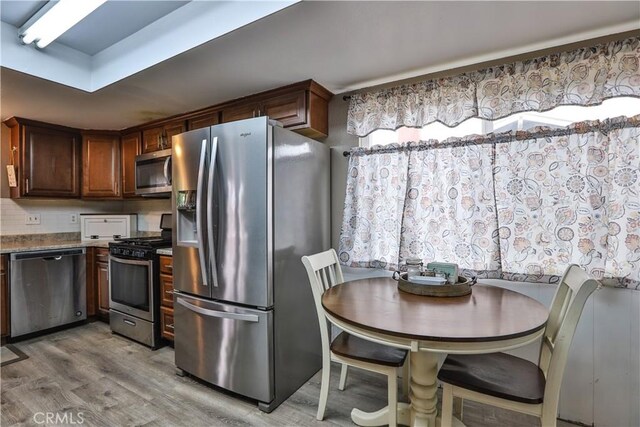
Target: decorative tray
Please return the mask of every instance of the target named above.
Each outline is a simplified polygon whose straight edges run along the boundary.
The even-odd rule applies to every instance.
[[[463,276],[458,276],[458,282],[453,285],[429,285],[413,283],[408,281],[406,273],[402,273],[397,280],[398,282],[398,289],[405,292],[417,295],[436,297],[456,297],[471,294],[472,290],[471,287],[475,284],[476,280],[475,277],[471,279]]]

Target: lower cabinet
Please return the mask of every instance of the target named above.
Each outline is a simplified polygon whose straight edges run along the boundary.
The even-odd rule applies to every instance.
[[[7,255],[0,255],[0,326],[0,336],[3,338],[9,335],[9,312],[8,291],[7,262]]]
[[[109,253],[108,249],[102,248],[96,248],[95,259],[95,271],[94,275],[95,281],[95,286],[97,293],[97,313],[100,318],[104,319],[108,319],[109,313],[109,304],[110,300],[109,295],[109,262],[108,264]]]
[[[174,315],[173,303],[174,299],[173,294],[172,258],[171,256],[164,256],[160,256],[160,286],[161,298],[160,296],[161,305],[160,309],[161,323],[161,334],[163,338],[172,341],[174,340],[174,324],[173,313]]]

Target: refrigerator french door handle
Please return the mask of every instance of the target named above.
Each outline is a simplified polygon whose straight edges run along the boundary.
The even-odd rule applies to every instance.
[[[177,298],[177,303],[190,310],[197,313],[210,317],[214,317],[226,319],[245,321],[255,323],[259,322],[259,318],[257,315],[234,313],[212,310],[203,308],[190,303],[180,298]]]
[[[207,144],[207,140],[203,138],[202,143],[199,168],[198,173],[196,201],[196,224],[198,236],[198,247],[197,247],[200,263],[203,286],[209,286],[208,281],[208,272],[205,253],[205,249],[203,241],[204,237],[203,216],[203,208],[202,199],[204,191],[204,171],[206,164]]]
[[[208,176],[208,182],[207,187],[208,191],[207,206],[207,231],[209,255],[211,262],[211,273],[213,285],[214,287],[218,287],[217,271],[217,262],[215,248],[214,233],[213,210],[214,210],[213,203],[213,189],[217,151],[218,138],[213,136],[212,140]]]

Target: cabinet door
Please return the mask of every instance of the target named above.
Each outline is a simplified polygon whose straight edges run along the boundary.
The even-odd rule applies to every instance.
[[[254,103],[250,103],[248,104],[239,104],[226,108],[222,112],[222,118],[221,122],[224,123],[256,117],[258,110],[258,105]]]
[[[219,112],[213,113],[191,119],[188,120],[188,130],[198,129],[212,126],[220,123]]]
[[[7,262],[7,255],[0,255],[0,335],[3,337],[9,335],[9,329],[8,298],[8,285],[6,264]]]
[[[172,123],[165,126],[164,131],[164,137],[163,149],[167,149],[171,148],[172,144],[172,137],[179,134],[184,133],[186,130],[185,122],[181,121],[181,122]]]
[[[109,286],[108,263],[98,262],[96,264],[96,277],[98,296],[98,309],[100,314],[104,315],[108,315],[109,311]]]
[[[140,154],[140,133],[135,133],[131,134],[125,135],[121,138],[121,154],[122,176],[122,197],[127,198],[136,197],[135,190],[135,157]]]
[[[160,150],[162,146],[163,130],[162,126],[157,128],[148,129],[143,131],[143,135],[142,152],[146,153]]]
[[[82,196],[85,198],[120,198],[120,182],[121,178],[120,167],[121,162],[120,149],[120,142],[118,137],[114,135],[85,135],[83,139],[83,177]]]
[[[284,127],[289,127],[302,125],[306,123],[306,91],[300,89],[299,91],[274,97],[263,102],[260,111],[260,115],[266,115],[271,119],[276,120],[282,123]]]
[[[161,313],[161,333],[162,337],[170,341],[174,341],[174,310],[163,306],[160,307]]]
[[[23,195],[28,196],[61,197],[80,197],[80,146],[81,142],[80,135],[54,129],[32,126],[25,126],[24,154]]]

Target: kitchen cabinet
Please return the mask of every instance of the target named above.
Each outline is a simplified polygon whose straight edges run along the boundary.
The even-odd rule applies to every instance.
[[[187,126],[188,130],[198,129],[212,126],[220,123],[220,111],[216,111],[188,119]]]
[[[122,189],[121,193],[123,198],[132,198],[137,197],[135,191],[135,157],[140,154],[141,148],[141,136],[140,132],[135,132],[133,133],[126,134],[121,137],[121,166],[122,176],[121,174]]]
[[[80,198],[81,154],[81,137],[77,130],[70,128],[15,117],[4,122],[11,128],[10,151],[10,160],[14,165],[16,170],[17,186],[10,189],[11,198],[35,197],[60,198]]]
[[[221,119],[222,123],[260,116],[266,116],[281,123],[284,127],[313,138],[322,138],[328,136],[328,103],[332,96],[330,92],[312,80],[303,82],[250,96],[226,103],[222,107]]]
[[[87,317],[88,319],[97,315],[97,293],[95,275],[95,256],[96,250],[93,246],[86,249],[86,305]]]
[[[186,131],[186,125],[184,120],[180,120],[176,121],[170,122],[143,130],[142,137],[142,152],[145,153],[171,148],[171,140],[172,136],[177,135]]]
[[[160,276],[161,308],[161,334],[163,338],[172,341],[174,340],[173,303],[173,287],[172,264],[172,257],[162,255],[164,256],[160,256]]]
[[[113,199],[121,197],[121,167],[120,140],[117,133],[83,134],[82,151],[83,162],[82,185],[82,198],[89,198]]]
[[[7,255],[0,255],[0,336],[3,338],[9,335],[9,313],[8,288]]]
[[[221,122],[224,123],[256,117],[260,116],[260,104],[252,102],[242,102],[235,105],[232,105],[226,108],[222,112],[222,118]]]
[[[97,292],[97,299],[98,307],[97,314],[103,319],[108,319],[109,315],[109,300],[110,302],[109,293],[109,265],[108,261],[109,255],[109,250],[104,248],[96,248],[95,257],[95,270],[94,272],[95,288]]]

